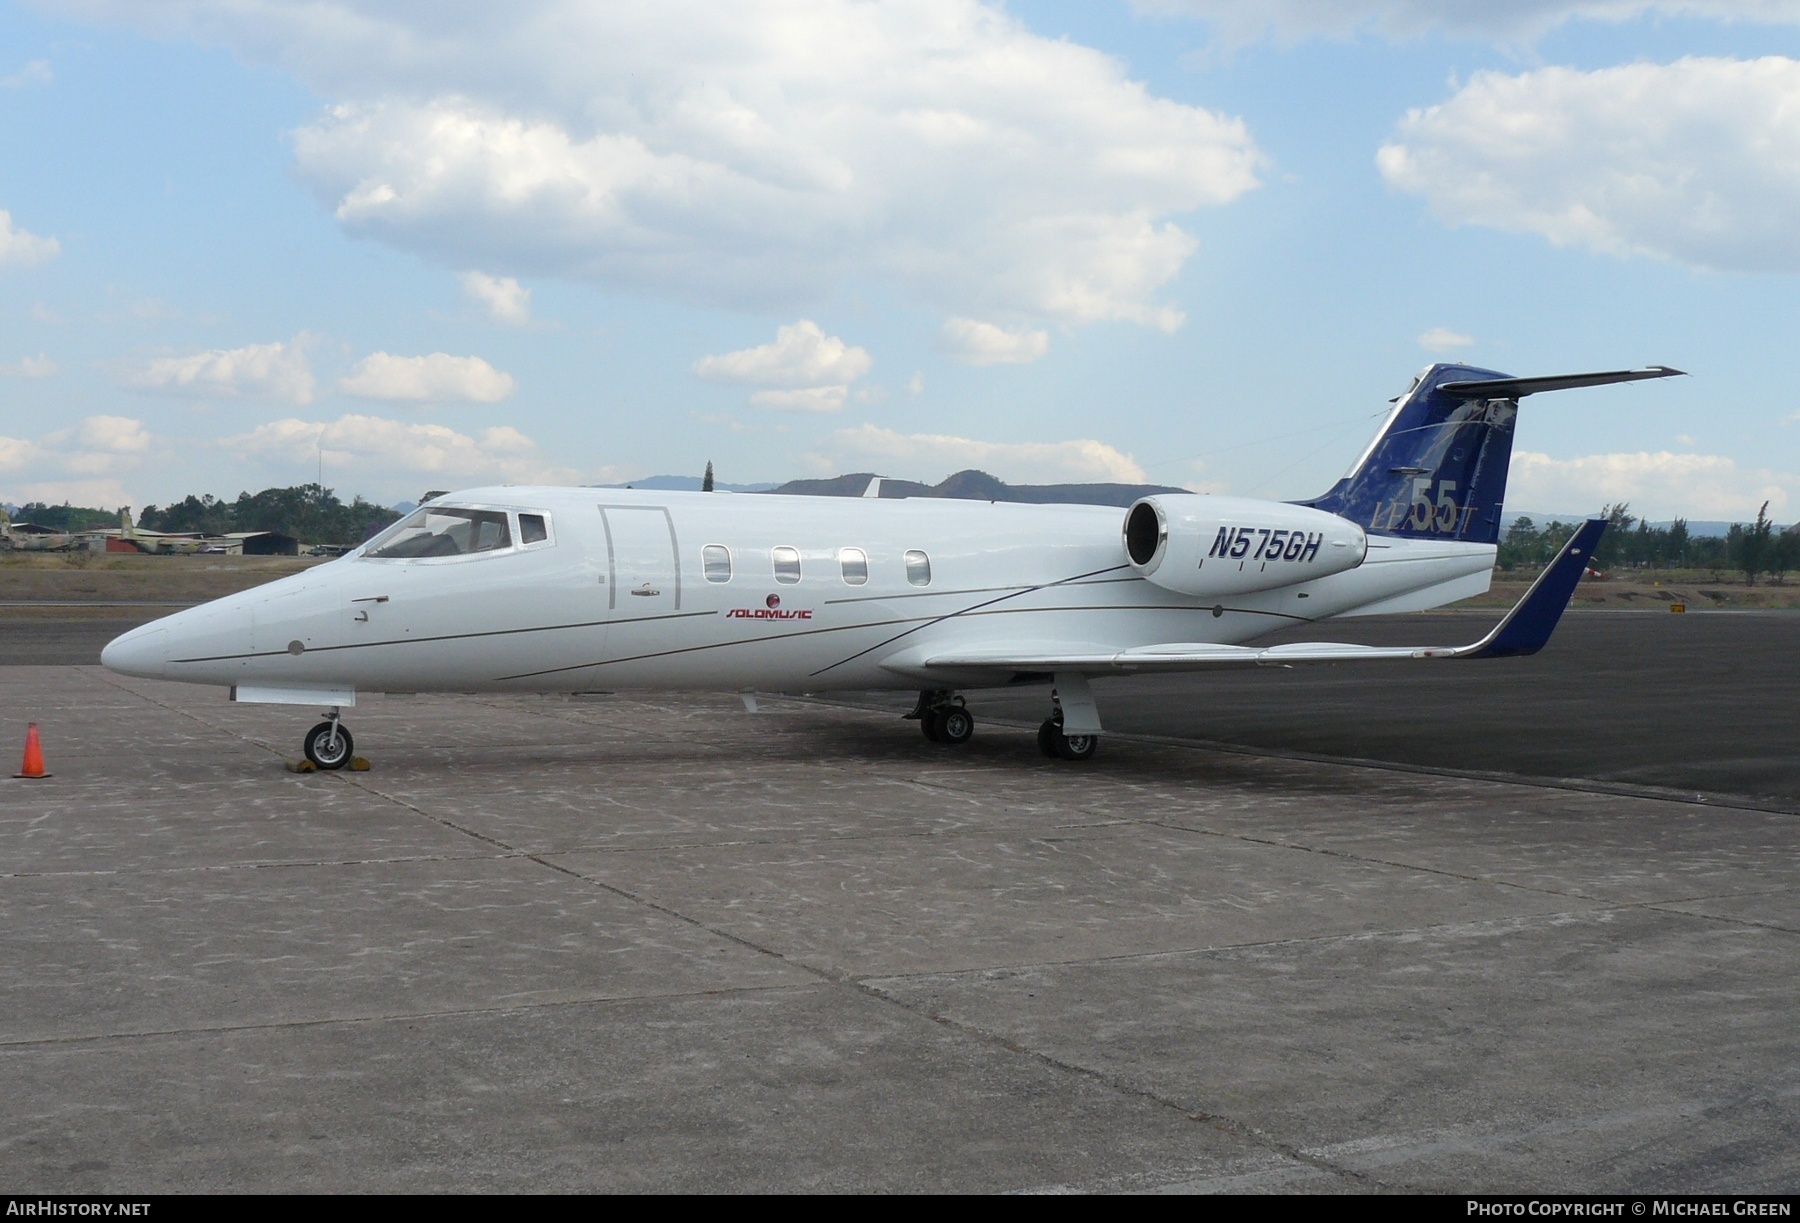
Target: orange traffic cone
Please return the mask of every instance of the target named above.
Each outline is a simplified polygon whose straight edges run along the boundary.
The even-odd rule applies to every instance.
[[[15,777],[28,779],[47,778],[52,775],[45,771],[38,727],[36,723],[29,724],[21,771]]]

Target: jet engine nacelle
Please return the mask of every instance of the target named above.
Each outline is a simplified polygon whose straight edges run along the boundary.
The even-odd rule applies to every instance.
[[[1359,566],[1367,553],[1368,539],[1359,525],[1331,513],[1282,503],[1218,496],[1160,494],[1137,500],[1126,513],[1123,530],[1125,549],[1133,569],[1154,584],[1185,595],[1207,597],[1253,593],[1335,574]]]

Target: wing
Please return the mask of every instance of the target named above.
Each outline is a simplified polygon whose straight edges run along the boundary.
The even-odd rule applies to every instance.
[[[1606,528],[1605,520],[1593,519],[1581,526],[1523,597],[1489,633],[1479,641],[1461,646],[1372,647],[1330,642],[1298,643],[1262,648],[1200,643],[1167,643],[1117,650],[1045,646],[948,648],[906,661],[905,670],[957,672],[989,671],[1009,676],[1021,673],[1067,673],[1088,674],[1194,671],[1221,667],[1266,666],[1363,661],[1494,658],[1534,654],[1547,643],[1585,569],[1593,549]]]

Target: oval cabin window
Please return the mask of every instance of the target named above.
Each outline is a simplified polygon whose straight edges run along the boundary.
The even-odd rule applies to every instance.
[[[910,584],[921,587],[928,586],[931,581],[931,564],[927,553],[920,550],[907,550],[904,557],[907,579]]]
[[[703,549],[703,570],[705,579],[709,582],[718,583],[730,582],[732,572],[732,563],[729,549],[720,545],[706,545]]]
[[[791,584],[799,582],[801,575],[800,553],[792,547],[775,547],[773,551],[774,578],[780,583]]]
[[[842,548],[839,554],[840,563],[843,580],[846,584],[857,586],[864,584],[868,581],[868,558],[863,550],[855,548]]]

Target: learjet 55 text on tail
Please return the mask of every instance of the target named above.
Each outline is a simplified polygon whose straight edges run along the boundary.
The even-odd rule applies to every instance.
[[[1126,509],[925,499],[854,499],[544,487],[488,487],[437,498],[338,561],[138,627],[105,647],[103,664],[126,675],[230,687],[232,700],[328,707],[303,744],[315,766],[337,768],[352,760],[351,735],[338,716],[362,692],[577,692],[645,689],[796,693],[882,689],[918,690],[913,714],[936,742],[964,743],[975,726],[958,690],[1035,682],[1054,685],[1039,744],[1046,754],[1074,761],[1092,756],[1103,728],[1088,681],[1096,676],[1251,665],[1490,658],[1534,653],[1548,641],[1605,523],[1586,522],[1516,607],[1481,642],[1393,649],[1307,642],[1260,649],[1242,644],[1294,623],[1432,608],[1486,591],[1491,577],[1519,400],[1538,392],[1674,376],[1666,366],[1532,379],[1441,363],[1420,374],[1346,477],[1319,498],[1293,503],[1190,494],[1149,495]]]

